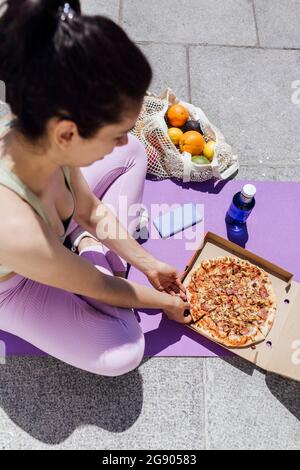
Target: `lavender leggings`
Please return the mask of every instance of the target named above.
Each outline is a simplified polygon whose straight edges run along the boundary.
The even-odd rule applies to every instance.
[[[78,368],[100,375],[115,376],[125,374],[138,366],[143,358],[144,350],[144,337],[133,310],[104,304],[92,298],[78,295],[34,281],[17,274],[9,280],[0,282],[0,329],[20,337],[52,356]],[[133,233],[133,227],[126,212],[118,213],[119,196],[127,195],[128,204],[141,204],[148,160],[144,148],[136,138],[129,133],[127,145],[115,148],[111,154],[87,167],[81,169],[92,191],[102,201],[113,205],[121,223]],[[113,275],[113,271],[126,269],[124,260],[99,245],[84,250],[79,254],[105,274]],[[82,229],[73,219],[67,233],[71,239],[78,235]]]

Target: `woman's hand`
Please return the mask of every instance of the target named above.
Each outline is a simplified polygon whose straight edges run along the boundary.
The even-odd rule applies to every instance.
[[[172,266],[158,260],[155,260],[144,272],[152,286],[156,289],[162,292],[165,292],[174,296],[178,296],[184,301],[186,301],[186,290],[180,280],[179,274],[177,273],[176,268]]]
[[[163,312],[167,315],[169,319],[177,322],[186,324],[191,322],[192,318],[189,311],[190,307],[188,303],[183,301],[179,296],[173,296],[172,301],[172,305],[169,306],[167,310],[163,310]]]
[[[162,311],[167,315],[169,319],[177,322],[186,324],[191,322],[192,318],[189,311],[190,310],[190,306],[186,299],[186,290],[180,280],[180,278],[176,268],[166,263],[155,260],[151,267],[145,273],[153,287],[162,292],[166,292],[172,296],[171,305]]]

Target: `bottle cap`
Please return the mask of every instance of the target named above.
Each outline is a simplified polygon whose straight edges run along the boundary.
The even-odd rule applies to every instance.
[[[245,184],[242,190],[242,194],[247,198],[253,198],[255,196],[256,192],[256,187],[254,185],[250,184]]]

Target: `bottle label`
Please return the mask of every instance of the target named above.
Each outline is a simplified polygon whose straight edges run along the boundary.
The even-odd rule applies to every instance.
[[[235,204],[232,203],[229,209],[228,214],[230,217],[240,223],[244,223],[246,221],[250,214],[252,210],[242,210],[236,207]]]

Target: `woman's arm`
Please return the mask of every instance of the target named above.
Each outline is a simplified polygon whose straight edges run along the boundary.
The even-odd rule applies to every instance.
[[[76,209],[74,217],[81,226],[100,240],[109,248],[146,275],[151,285],[160,291],[164,291],[170,294],[179,294],[183,300],[186,300],[186,292],[176,268],[155,258],[149,253],[128,233],[108,207],[100,201],[91,191],[87,182],[81,172],[80,168],[71,168],[71,183],[76,196]]]
[[[34,211],[31,206],[23,201],[9,189],[1,186],[0,195],[10,203],[0,205],[0,263],[11,268],[15,272],[36,281],[74,293],[91,297],[108,304],[121,307],[137,308],[141,307],[162,309],[178,317],[181,322],[184,309],[189,307],[181,299],[129,281],[112,276],[106,275],[95,268],[91,263],[67,249],[59,240],[54,232]]]
[[[149,253],[129,234],[110,210],[102,202],[97,199],[95,203],[95,207],[91,214],[90,222],[81,222],[80,225],[93,234],[109,248],[115,252],[146,275],[150,283],[157,290],[166,292],[173,295],[180,295],[181,299],[186,301],[186,292],[176,268],[158,260]]]
[[[76,210],[74,216],[75,220],[86,230],[95,236],[106,246],[146,275],[149,270],[153,269],[154,265],[158,260],[145,250],[128,232],[118,220],[108,206],[107,206],[92,193],[80,169],[78,168],[71,168],[71,182],[76,198]]]

